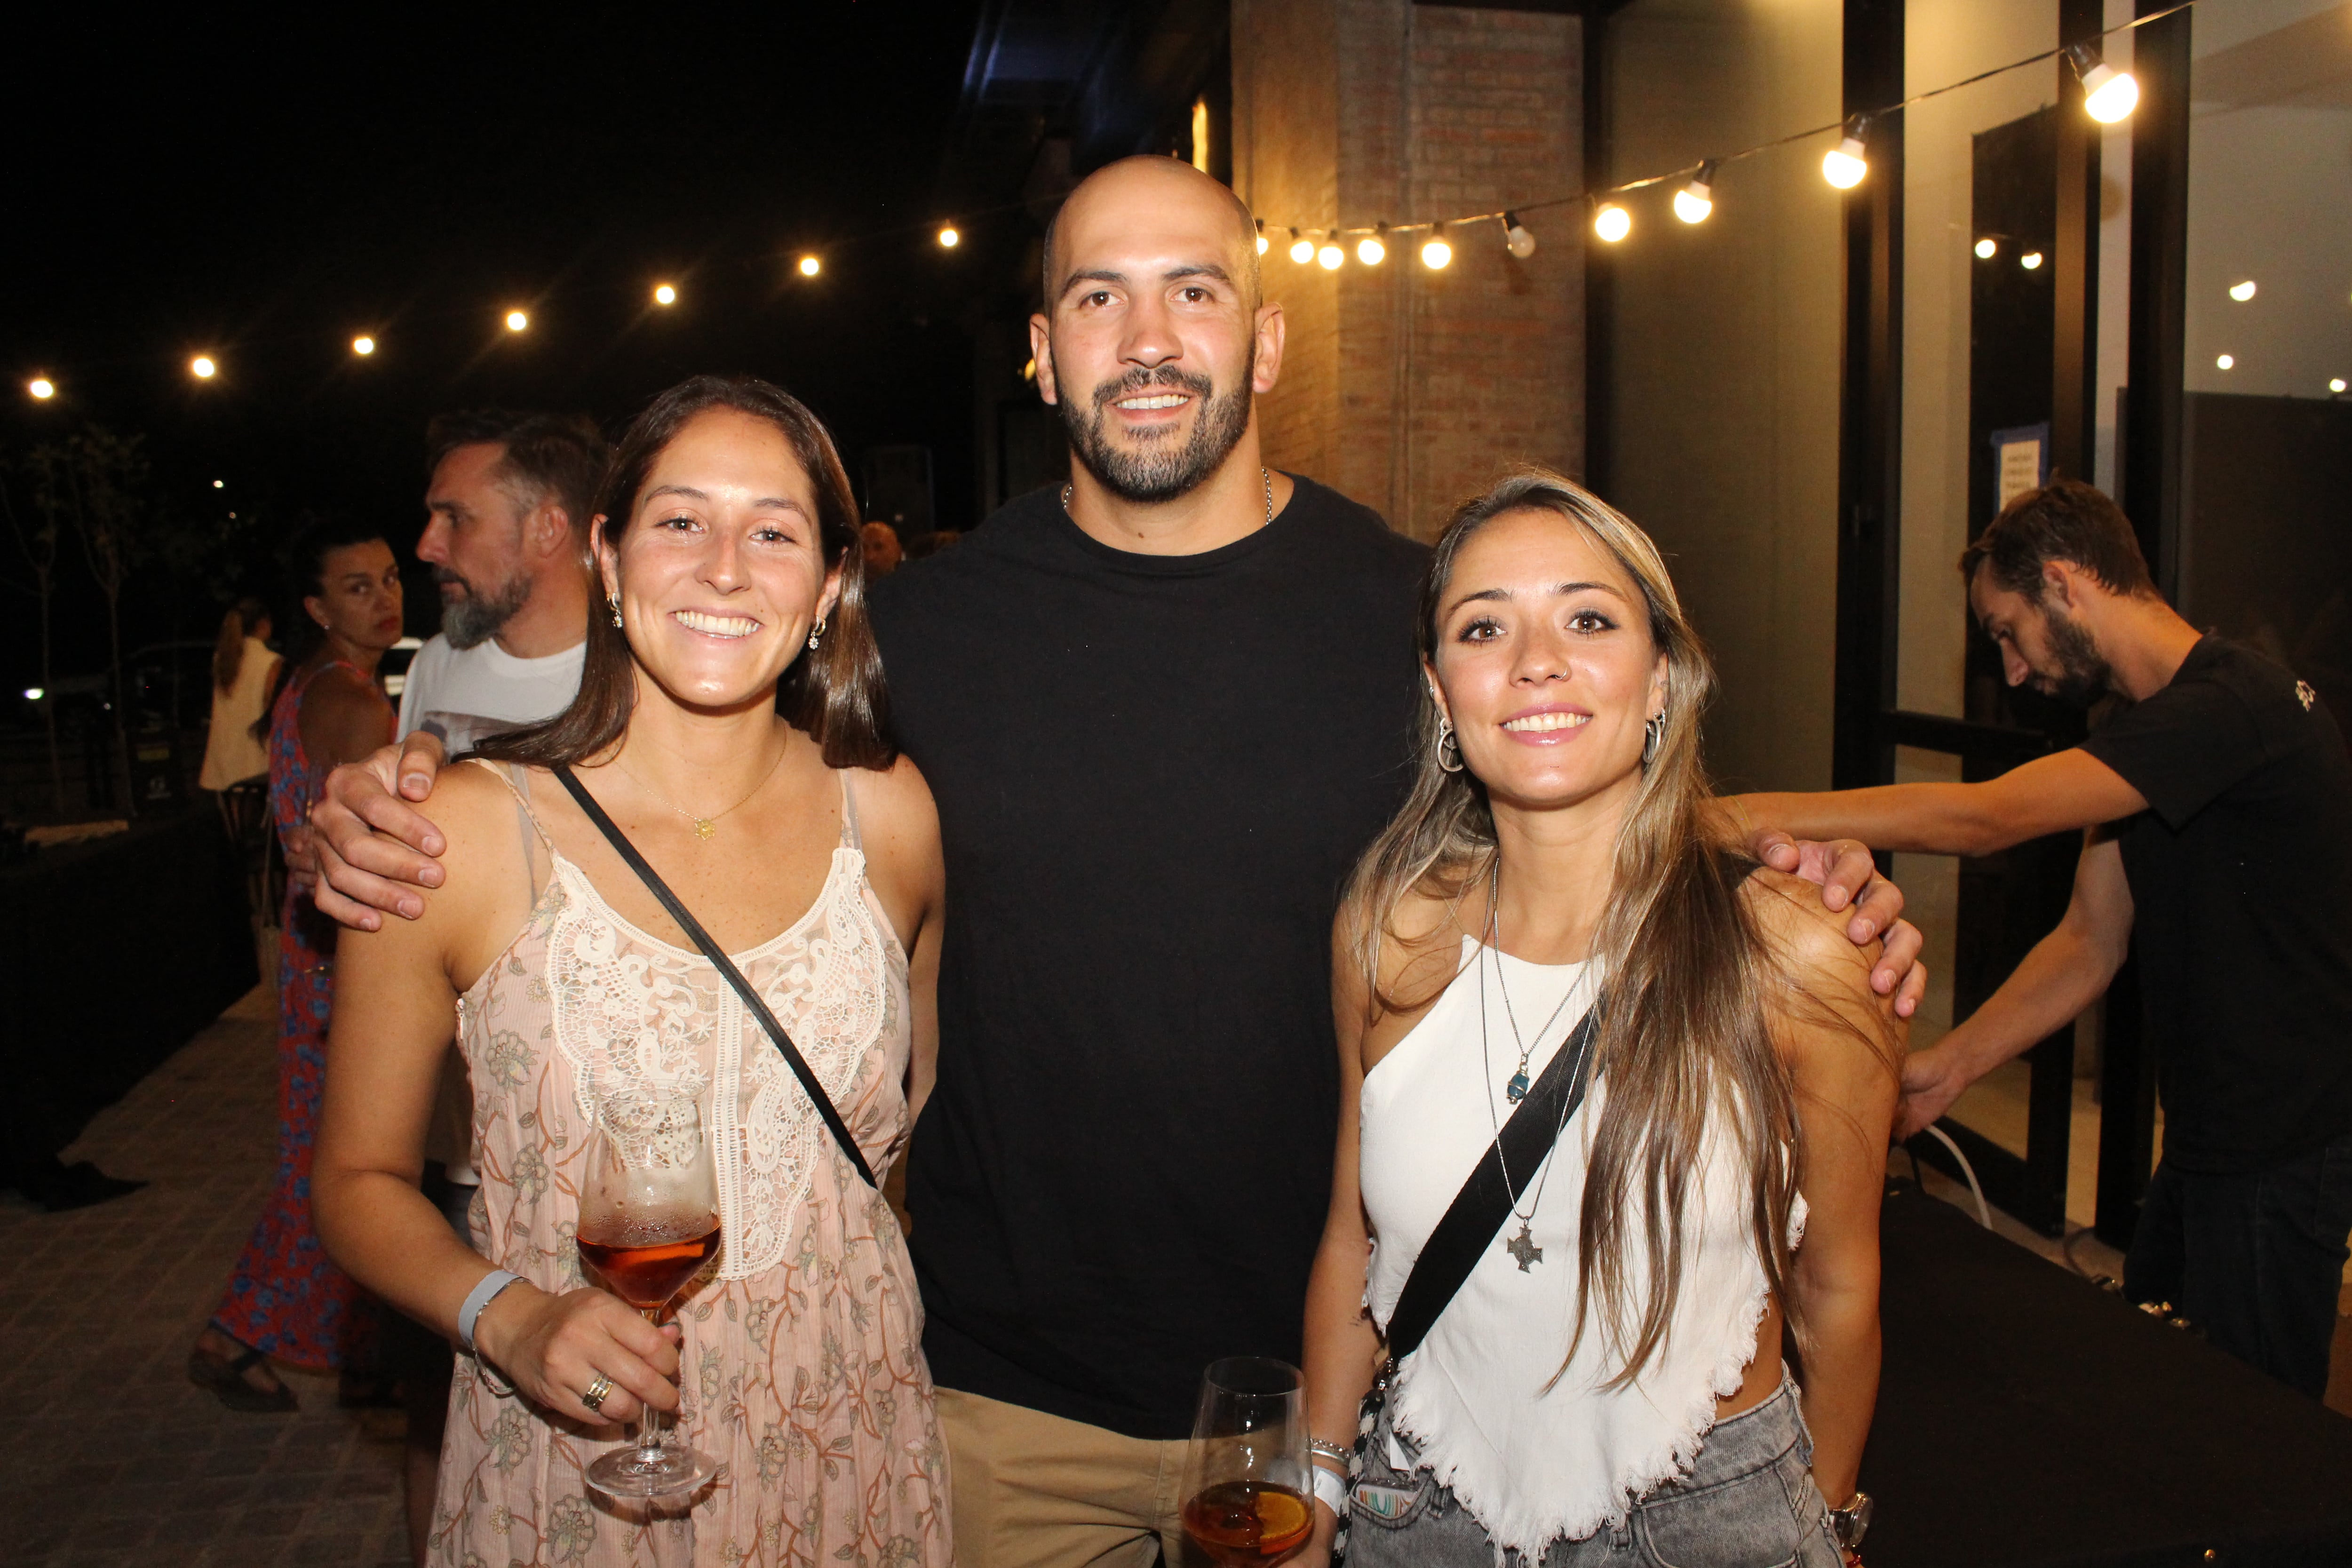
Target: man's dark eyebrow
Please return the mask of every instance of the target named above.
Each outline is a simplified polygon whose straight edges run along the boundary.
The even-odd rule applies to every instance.
[[[1234,281],[1226,269],[1213,263],[1194,263],[1172,268],[1163,274],[1163,280],[1173,280],[1185,278],[1198,277],[1208,278],[1230,284]]]
[[[1232,274],[1216,263],[1202,262],[1170,268],[1161,275],[1164,282],[1188,278],[1209,278],[1233,286]],[[1124,285],[1131,281],[1127,274],[1113,269],[1098,268],[1074,272],[1065,282],[1056,300],[1066,298],[1077,284],[1087,282]]]

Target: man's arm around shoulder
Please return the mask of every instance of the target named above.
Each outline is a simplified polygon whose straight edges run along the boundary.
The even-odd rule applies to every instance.
[[[2110,766],[2077,747],[2031,761],[1992,780],[1976,784],[1913,784],[1832,792],[1751,794],[1730,798],[1727,805],[1757,830],[1777,830],[1800,839],[1857,838],[1877,849],[1958,855],[1987,855],[2050,834],[2090,828],[2147,810],[2147,799]]]

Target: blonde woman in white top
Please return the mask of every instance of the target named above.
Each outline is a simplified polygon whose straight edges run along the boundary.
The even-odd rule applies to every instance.
[[[1459,510],[1434,551],[1419,624],[1429,688],[1423,761],[1411,801],[1361,861],[1339,921],[1334,966],[1343,1099],[1332,1205],[1307,1308],[1307,1370],[1318,1464],[1335,1472],[1359,1436],[1359,1405],[1389,1355],[1382,1334],[1424,1242],[1522,1097],[1562,1050],[1591,1088],[1526,1167],[1503,1169],[1512,1210],[1423,1340],[1391,1372],[1351,1486],[1321,1479],[1315,1555],[1328,1549],[1345,1500],[1355,1564],[1833,1564],[1867,1520],[1855,1483],[1878,1378],[1877,1206],[1897,1087],[1898,1026],[1869,986],[1870,957],[1790,878],[1738,856],[1706,793],[1697,724],[1713,677],[1653,543],[1640,530],[1563,478],[1529,470]],[[1801,1351],[1802,1384],[1783,1365],[1783,1333]],[[1595,1029],[1573,1033],[1597,1001]]]
[[[214,691],[207,744],[198,780],[201,788],[217,792],[241,781],[267,775],[269,758],[263,740],[268,726],[260,722],[269,705],[281,657],[266,645],[271,630],[269,613],[257,598],[241,599],[224,618],[212,663]]]

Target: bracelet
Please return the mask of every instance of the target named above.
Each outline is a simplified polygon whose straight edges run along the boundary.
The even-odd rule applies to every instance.
[[[1343,1473],[1352,1466],[1353,1451],[1349,1447],[1323,1439],[1314,1439],[1308,1445],[1311,1458],[1328,1460],[1337,1465]]]
[[[1313,1466],[1313,1491],[1317,1500],[1331,1510],[1336,1518],[1343,1523],[1348,1520],[1349,1510],[1348,1485],[1340,1476],[1320,1466]]]
[[[509,1271],[494,1268],[477,1284],[462,1304],[457,1318],[458,1339],[463,1348],[467,1353],[476,1353],[475,1331],[478,1316],[490,1301],[509,1286],[520,1281],[522,1277]]]

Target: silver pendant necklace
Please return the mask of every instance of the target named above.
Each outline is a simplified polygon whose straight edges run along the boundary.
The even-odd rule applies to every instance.
[[[1549,1153],[1557,1149],[1575,1103],[1573,1096],[1564,1101],[1562,1114],[1541,1166],[1532,1199],[1522,1215],[1518,1200],[1524,1189],[1515,1187],[1500,1140],[1501,1123],[1494,1105],[1486,1000],[1485,968],[1489,952],[1496,952],[1495,984],[1502,995],[1507,1017],[1511,1017],[1511,1007],[1498,948],[1499,848],[1490,881],[1489,910],[1479,953],[1482,1070],[1482,1095],[1489,1110],[1495,1153],[1505,1181],[1512,1216],[1520,1222],[1518,1229],[1503,1246],[1522,1273],[1530,1273],[1545,1254],[1532,1237],[1532,1219],[1549,1183]],[[1522,1046],[1518,1068],[1506,1089],[1506,1097],[1516,1105],[1530,1091],[1527,1072],[1531,1047],[1519,1041],[1515,1018],[1511,1021],[1515,1041]],[[1551,1016],[1536,1037],[1538,1041],[1548,1034],[1579,987],[1572,982]],[[1581,1076],[1591,1047],[1590,1037],[1581,1047],[1571,1074]]]

